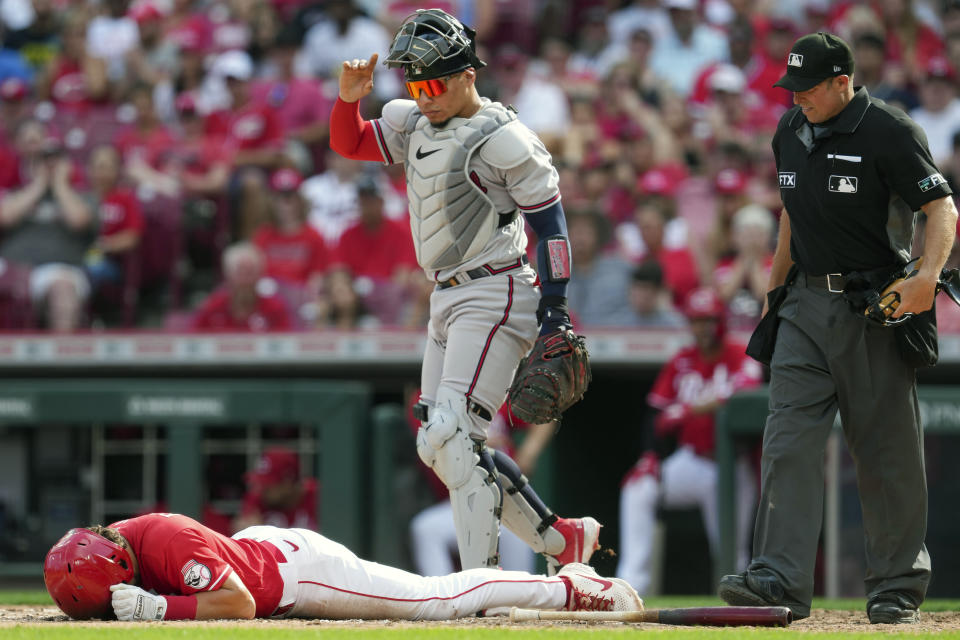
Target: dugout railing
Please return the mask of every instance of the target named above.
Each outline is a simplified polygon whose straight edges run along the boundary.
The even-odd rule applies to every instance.
[[[366,383],[293,379],[275,380],[185,379],[36,379],[4,382],[0,387],[0,427],[41,428],[45,425],[69,425],[76,428],[89,428],[107,423],[156,426],[164,431],[165,494],[169,511],[200,517],[204,482],[201,440],[205,429],[255,423],[296,423],[315,429],[314,467],[319,484],[318,509],[323,534],[361,552],[367,545],[366,485],[367,481],[366,442],[369,426],[372,391]],[[40,562],[0,561],[0,576],[31,576],[40,574]],[[95,491],[105,475],[102,466],[91,464],[90,486]],[[86,523],[63,522],[63,530]]]

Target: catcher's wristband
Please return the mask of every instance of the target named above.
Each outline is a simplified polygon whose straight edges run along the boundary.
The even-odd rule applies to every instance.
[[[538,324],[545,325],[549,323],[555,324],[557,329],[566,328],[571,326],[567,304],[567,298],[562,296],[545,295],[541,297],[536,314]]]

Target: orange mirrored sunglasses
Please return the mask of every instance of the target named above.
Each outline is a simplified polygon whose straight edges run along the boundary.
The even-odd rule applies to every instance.
[[[435,79],[423,80],[410,82],[406,82],[406,87],[411,97],[416,101],[419,97],[421,92],[425,92],[428,97],[435,97],[442,94],[447,91],[447,86],[440,78]]]

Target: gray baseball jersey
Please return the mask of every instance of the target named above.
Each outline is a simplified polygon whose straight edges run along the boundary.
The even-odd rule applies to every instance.
[[[480,111],[469,118],[454,117],[442,128],[434,127],[418,112],[416,103],[410,100],[393,100],[384,107],[382,117],[374,122],[378,143],[386,164],[405,162],[412,227],[421,265],[431,279],[441,281],[483,265],[503,265],[519,258],[527,247],[522,220],[518,218],[511,224],[497,226],[503,217],[539,211],[559,201],[558,175],[542,142],[503,106],[484,98]],[[452,176],[461,172],[490,207],[492,215],[469,229],[458,230],[459,223],[469,212],[460,211],[458,205],[471,194],[449,193]],[[460,261],[432,261],[426,246],[434,240],[445,224],[447,243],[470,244]],[[481,138],[480,148],[470,148],[465,172],[457,163],[464,155],[455,153],[465,148],[464,139],[472,136]],[[490,125],[494,130],[489,135],[482,128],[493,116],[509,121],[500,126]],[[457,234],[474,232],[474,237],[462,238]],[[444,210],[440,216],[432,216],[438,208]]]
[[[385,163],[403,162],[406,170],[411,222],[418,258],[428,277],[440,283],[455,277],[462,284],[434,291],[431,300],[431,313],[421,381],[421,399],[432,406],[441,385],[467,397],[492,416],[502,404],[519,360],[530,350],[537,335],[536,309],[539,297],[534,270],[520,262],[527,246],[521,214],[543,210],[560,201],[557,173],[542,142],[506,108],[485,98],[479,111],[469,118],[453,118],[442,127],[431,126],[412,100],[395,100],[385,105],[382,117],[373,123]],[[471,436],[484,440],[489,419],[471,410]],[[479,267],[494,275],[473,279],[463,275]],[[461,176],[470,182],[461,186]]]

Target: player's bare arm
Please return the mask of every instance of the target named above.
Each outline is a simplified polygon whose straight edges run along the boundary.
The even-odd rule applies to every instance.
[[[927,217],[923,257],[923,263],[917,275],[904,281],[893,290],[899,291],[901,302],[891,317],[895,319],[906,313],[918,313],[928,310],[932,305],[938,278],[951,250],[957,222],[958,213],[951,196],[945,196],[923,205],[922,209]]]
[[[345,102],[356,102],[372,92],[374,86],[373,79],[373,74],[378,57],[378,53],[373,53],[369,59],[354,59],[350,61],[343,61],[339,83],[339,97]]]
[[[238,619],[251,619],[255,618],[256,605],[252,595],[236,573],[231,573],[220,588],[213,591],[201,592],[197,594],[197,619],[219,619],[223,618]]]
[[[193,596],[159,595],[152,594],[135,585],[120,583],[111,586],[111,605],[118,620],[129,621],[176,619],[183,617],[190,617],[201,620],[220,619],[254,619],[256,610],[256,605],[253,597],[240,579],[235,573],[231,573],[222,586],[213,591],[200,592]],[[194,616],[171,615],[175,606],[187,606],[185,599],[195,599],[195,612]]]

